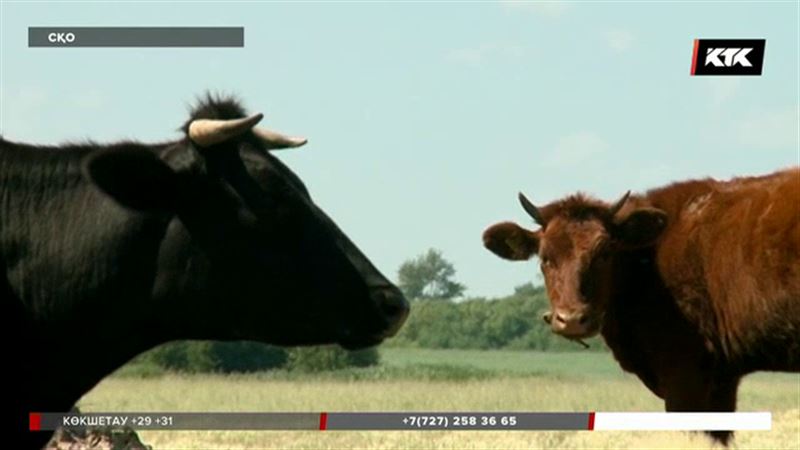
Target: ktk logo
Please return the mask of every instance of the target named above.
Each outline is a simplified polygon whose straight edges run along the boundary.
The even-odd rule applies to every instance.
[[[763,66],[765,39],[740,39],[736,40],[724,39],[695,39],[691,71],[691,75],[761,75]]]
[[[711,64],[717,67],[731,67],[737,64],[746,67],[751,67],[752,65],[747,58],[748,53],[752,52],[753,48],[708,48],[705,60],[705,65]],[[719,58],[724,56],[724,61]]]

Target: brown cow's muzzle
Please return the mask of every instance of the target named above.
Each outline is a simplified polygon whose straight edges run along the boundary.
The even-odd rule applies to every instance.
[[[553,332],[566,337],[575,339],[593,337],[599,330],[599,321],[589,311],[583,310],[578,311],[560,310],[557,309],[553,311],[545,313],[542,317],[544,321],[550,325]]]

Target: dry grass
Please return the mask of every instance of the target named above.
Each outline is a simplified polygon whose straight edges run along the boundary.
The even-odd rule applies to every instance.
[[[440,410],[485,411],[660,411],[663,405],[634,378],[623,376],[611,379],[569,378],[554,376],[534,376],[504,377],[459,381],[425,381],[409,379],[365,380],[354,381],[330,379],[285,380],[256,375],[244,376],[205,375],[187,376],[170,375],[148,379],[108,378],[83,399],[80,406],[85,411],[432,411]],[[702,435],[677,432],[528,432],[448,431],[386,432],[293,432],[285,431],[239,432],[143,431],[142,440],[158,449],[240,448],[321,449],[348,448],[461,449],[571,448],[710,448],[712,443]],[[736,448],[800,449],[800,376],[783,374],[760,374],[745,380],[740,393],[740,410],[773,412],[773,430],[766,432],[738,432],[735,443]]]

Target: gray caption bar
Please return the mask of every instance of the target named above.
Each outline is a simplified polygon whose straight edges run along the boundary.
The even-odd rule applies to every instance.
[[[28,47],[244,47],[244,27],[28,27]]]
[[[327,429],[332,430],[588,430],[589,413],[552,413],[508,412],[444,412],[402,413],[329,413],[327,419]]]
[[[110,412],[108,413],[88,413],[82,414],[66,413],[41,413],[39,426],[41,430],[54,430],[60,427],[68,429],[82,429],[99,427],[126,428],[150,430],[308,430],[319,429],[320,413],[168,413],[160,413]]]
[[[286,413],[153,413],[111,412],[78,414],[72,413],[45,413],[35,414],[37,422],[32,419],[31,430],[54,430],[60,427],[68,429],[81,429],[101,427],[155,430],[372,430],[588,430],[590,413],[574,413],[492,412],[428,412],[312,413],[306,412]]]

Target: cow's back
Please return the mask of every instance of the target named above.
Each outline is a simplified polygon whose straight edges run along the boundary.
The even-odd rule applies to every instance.
[[[800,169],[792,169],[761,177],[742,178],[724,182],[707,181],[691,185],[676,185],[649,193],[648,198],[654,206],[665,208],[670,216],[670,224],[658,246],[657,261],[659,271],[678,305],[690,321],[694,322],[706,340],[709,349],[730,362],[740,364],[743,371],[760,370],[800,370],[800,243]]]

